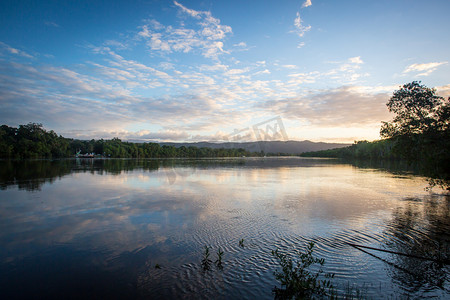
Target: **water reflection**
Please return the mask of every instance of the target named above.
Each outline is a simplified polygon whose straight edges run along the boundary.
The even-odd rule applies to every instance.
[[[411,255],[430,259],[428,260],[398,255],[394,255],[393,260],[395,264],[391,271],[393,279],[411,292],[424,291],[438,287],[449,292],[448,281],[450,258],[450,196],[430,195],[423,199],[415,198],[405,199],[405,205],[394,209],[392,220],[387,224],[385,233],[389,238],[386,242],[385,247],[390,250]]]
[[[127,299],[136,299],[135,283],[129,273],[136,267],[131,260],[127,262],[127,268],[122,268],[119,273],[114,267],[105,267],[104,253],[96,251],[77,250],[69,246],[55,246],[41,251],[8,264],[2,264],[0,268],[0,287],[4,299]]]
[[[81,173],[113,174],[118,175],[138,169],[148,171],[155,171],[159,169],[165,170],[168,181],[173,184],[177,177],[183,177],[192,175],[197,168],[204,169],[213,169],[218,167],[231,168],[235,167],[256,168],[267,168],[297,166],[307,167],[321,163],[325,164],[338,163],[332,160],[302,160],[294,158],[278,159],[247,159],[235,158],[213,159],[145,159],[141,160],[131,159],[81,159],[44,160],[0,160],[0,189],[5,189],[10,186],[16,186],[20,189],[31,191],[40,189],[43,184],[48,183],[53,183],[55,180],[72,173]]]
[[[346,246],[345,242],[363,243],[396,251],[424,255],[431,251],[422,249],[437,243],[448,247],[440,254],[448,257],[449,199],[438,195],[431,196],[423,190],[427,184],[422,178],[411,176],[398,176],[376,168],[357,168],[337,161],[291,158],[263,159],[238,159],[208,160],[78,160],[11,162],[0,162],[12,175],[2,171],[0,199],[0,290],[11,298],[27,298],[36,294],[49,298],[67,298],[67,293],[82,298],[90,295],[106,298],[221,298],[255,298],[270,299],[275,280],[272,273],[276,265],[270,253],[272,249],[294,250],[306,241],[313,240],[317,242],[317,256],[326,258],[327,272],[333,272],[344,284],[350,281],[355,284],[380,283],[367,294],[377,297],[382,283],[384,295],[397,296],[399,289],[408,296],[423,295],[425,290],[435,296],[440,286],[448,290],[448,278],[442,277],[448,269],[439,266],[426,278],[411,278],[394,268],[387,273],[385,263]],[[204,245],[210,245],[215,251],[220,247],[224,252],[224,271],[205,274],[199,266]],[[404,269],[423,263],[418,270],[433,269],[428,262],[413,262],[393,256],[388,258]],[[241,239],[245,240],[246,248],[238,247]]]
[[[68,160],[55,161],[45,160],[27,160],[23,161],[7,160],[0,160],[0,189],[5,190],[8,186],[17,185],[19,189],[30,190],[28,191],[39,190],[42,184],[46,182],[52,183],[56,179],[68,174],[72,171],[72,162]]]
[[[418,166],[413,164],[407,163],[406,161],[398,160],[359,160],[357,159],[353,160],[349,160],[343,159],[342,162],[350,164],[362,169],[374,169],[386,171],[393,174],[400,175],[409,175],[413,174],[418,175],[420,170]]]

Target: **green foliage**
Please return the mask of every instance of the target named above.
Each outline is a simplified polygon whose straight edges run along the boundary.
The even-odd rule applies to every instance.
[[[210,251],[211,247],[205,245],[203,255],[201,262],[202,269],[203,271],[207,271],[211,270],[212,261],[210,258]],[[223,270],[223,257],[224,253],[221,249],[220,247],[219,247],[216,254],[217,258],[215,262],[214,262],[218,270]]]
[[[211,269],[212,260],[209,258],[210,254],[210,247],[206,246],[204,247],[205,249],[203,255],[202,262],[201,260],[202,269],[205,271],[207,271]]]
[[[219,247],[217,251],[217,261],[216,259],[215,263],[218,269],[222,270],[223,269],[222,260],[224,252],[222,251],[220,247]]]
[[[367,288],[365,284],[363,284],[362,288],[360,288],[356,286],[350,285],[350,283],[349,281],[345,287],[345,292],[342,298],[347,300],[358,299],[369,299],[367,295]]]
[[[220,149],[189,147],[182,146],[178,148],[174,146],[162,145],[155,143],[136,143],[124,142],[117,138],[110,140],[82,140],[70,139],[59,136],[54,132],[43,129],[42,124],[30,123],[27,125],[21,125],[17,128],[9,127],[3,124],[0,128],[0,158],[52,158],[71,157],[79,151],[82,153],[93,153],[107,157],[114,158],[163,158],[184,157],[188,158],[211,157],[230,157],[253,156],[259,156],[261,153],[252,153],[241,148],[237,149]]]
[[[317,157],[340,158],[346,158],[369,159],[398,159],[401,157],[392,151],[392,149],[394,146],[394,142],[390,140],[379,140],[374,142],[362,141],[356,141],[353,145],[346,147],[327,150],[311,152],[302,153],[302,157]]]
[[[39,190],[44,183],[48,182],[52,182],[59,178],[68,174],[72,171],[73,165],[70,161],[66,160],[0,160],[0,190],[8,188],[11,185],[16,185],[21,190],[29,190],[27,191]]]
[[[68,140],[58,135],[53,131],[47,131],[43,129],[42,124],[32,123],[25,125],[21,125],[17,128],[9,127],[3,124],[0,128],[0,158],[51,158],[66,157],[70,153],[68,148],[69,144]]]
[[[396,115],[389,123],[384,121],[379,134],[385,139],[372,142],[360,141],[348,147],[315,152],[303,153],[302,156],[309,157],[327,157],[361,159],[402,159],[411,164],[420,165],[421,173],[429,178],[430,186],[438,185],[450,191],[450,98],[446,99],[436,95],[436,90],[429,88],[415,81],[404,85],[398,90],[394,92],[387,104],[388,110]]]
[[[446,130],[449,126],[448,115],[450,100],[445,101],[445,99],[436,95],[436,90],[432,89],[420,84],[420,82],[415,81],[404,85],[398,90],[394,92],[387,104],[389,111],[396,114],[391,122],[384,122],[380,132],[381,136],[385,138],[392,138],[400,136],[406,136]]]
[[[313,255],[314,242],[311,242],[307,246],[306,253],[298,252],[298,259],[295,261],[286,254],[281,254],[278,250],[272,251],[272,255],[277,259],[281,267],[281,271],[275,271],[274,274],[276,278],[281,284],[281,288],[276,287],[272,290],[276,298],[281,299],[297,299],[312,298],[315,296],[333,296],[333,286],[330,279],[334,277],[334,274],[324,274],[322,267],[325,261],[324,259],[315,258]],[[310,267],[316,264],[319,264],[319,269],[315,272],[310,270]],[[326,279],[320,279],[321,275]]]
[[[418,82],[414,82],[403,85],[401,89],[395,91],[387,104],[390,111],[396,114],[391,122],[384,122],[380,132],[382,137],[392,140],[394,144],[393,151],[409,162],[421,162],[423,173],[430,178],[430,185],[439,185],[450,190],[450,146],[450,98],[446,99],[436,95],[436,90],[422,85]]]

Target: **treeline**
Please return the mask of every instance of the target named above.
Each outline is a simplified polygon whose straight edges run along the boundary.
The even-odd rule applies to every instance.
[[[0,158],[40,158],[65,157],[69,155],[70,151],[70,140],[57,135],[54,131],[46,131],[41,124],[30,123],[26,125],[21,125],[17,128],[11,127],[4,125],[0,126]]]
[[[357,141],[352,145],[347,147],[311,152],[306,152],[301,154],[302,157],[338,158],[354,162],[364,160],[370,160],[376,162],[385,160],[390,161],[398,161],[406,163],[406,166],[415,168],[418,173],[429,178],[431,186],[438,185],[450,191],[450,137],[448,132],[434,135],[429,135],[425,134],[387,139],[370,142],[366,141]]]
[[[314,152],[304,153],[303,156],[367,159],[402,159],[409,163],[420,166],[422,174],[430,178],[430,183],[439,185],[450,190],[450,98],[446,99],[437,95],[435,90],[422,85],[417,81],[403,85],[399,90],[395,91],[387,104],[388,110],[396,115],[390,122],[383,122],[380,133],[382,140],[371,142],[361,141],[345,148]]]
[[[114,138],[110,140],[89,140],[89,141],[65,138],[60,135],[59,136],[53,131],[48,131],[43,128],[42,124],[30,123],[26,125],[21,125],[17,128],[11,127],[3,124],[0,128],[0,158],[26,159],[27,158],[56,158],[73,157],[77,152],[86,153],[94,153],[105,157],[118,158],[161,158],[184,157],[189,158],[212,157],[229,157],[252,156],[260,156],[262,153],[250,152],[241,148],[237,149],[227,149],[223,148],[217,149],[208,148],[186,147],[185,146],[177,147],[165,145],[162,146],[157,143],[138,143],[122,142],[119,138]]]
[[[51,183],[69,174],[82,173],[120,175],[137,169],[146,172],[155,172],[159,170],[167,174],[168,180],[170,176],[183,176],[190,173],[177,172],[177,168],[189,168],[197,170],[203,169],[226,168],[233,168],[246,166],[246,161],[238,158],[234,159],[182,159],[175,158],[171,159],[82,159],[78,160],[74,159],[6,159],[0,160],[0,190],[4,190],[11,186],[17,187],[22,190],[38,190],[46,183]]]
[[[391,140],[380,140],[371,142],[367,141],[357,141],[352,145],[347,147],[311,152],[306,152],[301,154],[301,156],[306,157],[323,157],[327,158],[362,159],[401,159],[401,155],[397,152],[393,150],[395,143]]]

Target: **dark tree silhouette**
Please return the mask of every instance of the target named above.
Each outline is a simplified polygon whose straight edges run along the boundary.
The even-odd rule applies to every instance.
[[[387,104],[390,111],[396,114],[391,122],[383,122],[380,132],[381,137],[392,140],[394,144],[393,150],[410,162],[417,162],[421,164],[423,169],[423,173],[429,177],[432,185],[438,184],[445,188],[450,189],[450,129],[449,125],[450,117],[450,98],[446,99],[437,95],[435,88],[429,88],[416,81],[412,81],[414,82],[403,85],[399,90],[395,91]]]
[[[66,138],[59,136],[53,131],[46,131],[42,124],[34,123],[30,123],[16,128],[5,125],[0,126],[0,158],[26,159],[27,158],[54,158],[73,157],[75,153],[79,152],[84,153],[94,153],[102,156],[114,158],[161,158],[184,157],[192,158],[199,157],[229,157],[252,156],[260,156],[260,153],[253,153],[241,148],[236,149],[234,148],[226,149],[187,147],[183,146],[179,147],[165,145],[161,145],[157,143],[137,143],[123,142],[118,138],[114,138],[110,140],[79,140]]]
[[[436,90],[425,86],[414,80],[412,83],[405,84],[402,88],[394,92],[387,104],[389,111],[397,114],[391,122],[384,122],[380,132],[381,136],[385,138],[391,138],[400,136],[441,132],[448,130],[449,126],[449,119],[450,99],[445,100],[443,97],[436,95]]]
[[[438,185],[450,191],[450,98],[446,99],[437,95],[435,88],[429,88],[416,81],[402,85],[394,94],[387,103],[388,110],[396,115],[390,122],[383,122],[380,132],[382,140],[371,142],[359,141],[348,147],[315,152],[303,153],[302,156],[317,157],[334,157],[354,159],[367,159],[376,160],[395,159],[403,160],[416,169],[423,175],[427,176],[431,187]]]

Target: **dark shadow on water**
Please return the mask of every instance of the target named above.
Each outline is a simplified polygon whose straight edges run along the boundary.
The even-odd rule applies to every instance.
[[[360,159],[339,159],[339,162],[349,164],[358,168],[363,169],[375,169],[385,171],[400,177],[404,176],[413,175],[421,175],[419,167],[416,165],[407,163],[406,161],[398,160],[375,160],[366,159],[368,160]]]
[[[87,173],[85,172],[100,174],[114,174],[118,175],[124,172],[131,171],[139,168],[148,171],[154,171],[159,169],[160,162],[156,160],[111,159],[63,159],[59,160],[0,160],[0,189],[4,190],[11,186],[16,186],[21,190],[26,190],[31,191],[36,190],[40,190],[43,184],[48,183],[53,183],[54,181],[72,173]]]
[[[109,268],[105,263],[103,254],[90,251],[77,251],[67,247],[57,247],[40,254],[0,266],[0,288],[3,299],[133,299],[137,298],[136,283],[130,273],[134,264],[130,263],[120,271]]]
[[[247,159],[239,158],[186,159],[82,159],[38,160],[0,160],[0,189],[4,190],[11,186],[17,186],[18,189],[27,191],[40,190],[43,184],[48,183],[52,183],[56,180],[73,173],[109,174],[118,175],[135,170],[142,170],[147,172],[151,172],[164,169],[189,168],[193,170],[198,169],[231,168],[239,167],[242,168],[269,168],[292,167],[310,167],[325,164],[337,164],[337,160],[301,159],[293,157],[289,157],[285,159],[281,158],[251,158]]]
[[[0,189],[4,190],[8,188],[8,186],[16,186],[20,189],[31,191],[34,190],[39,190],[42,185],[47,182],[51,183],[57,179],[69,174],[72,170],[72,162],[68,160],[55,161],[45,160],[25,160],[21,161],[15,160],[0,160]]]
[[[176,283],[176,279],[164,262],[160,264],[164,257],[169,256],[174,257],[175,253],[167,253],[155,246],[147,246],[131,251],[125,251],[117,255],[101,250],[78,250],[69,245],[63,245],[44,249],[37,254],[0,265],[0,283],[1,299],[172,299],[174,295],[171,289]]]
[[[390,271],[393,281],[404,287],[408,287],[408,293],[414,293],[418,291],[425,292],[436,288],[450,292],[449,272],[450,268],[449,262],[450,256],[450,195],[430,195],[421,201],[417,199],[405,199],[405,206],[397,208],[394,212],[392,220],[387,224],[387,228],[384,233],[391,238],[384,245],[385,249],[440,261],[440,262],[426,260],[397,255],[392,255],[392,261],[401,268],[391,268]],[[401,271],[406,269],[408,272]]]
[[[350,164],[359,168],[366,169],[379,169],[399,176],[416,175],[426,177],[430,185],[430,187],[439,186],[449,191],[449,182],[450,166],[443,166],[437,167],[434,165],[423,162],[408,162],[404,160],[392,160],[386,159],[382,160],[378,159],[339,159],[340,162]]]

